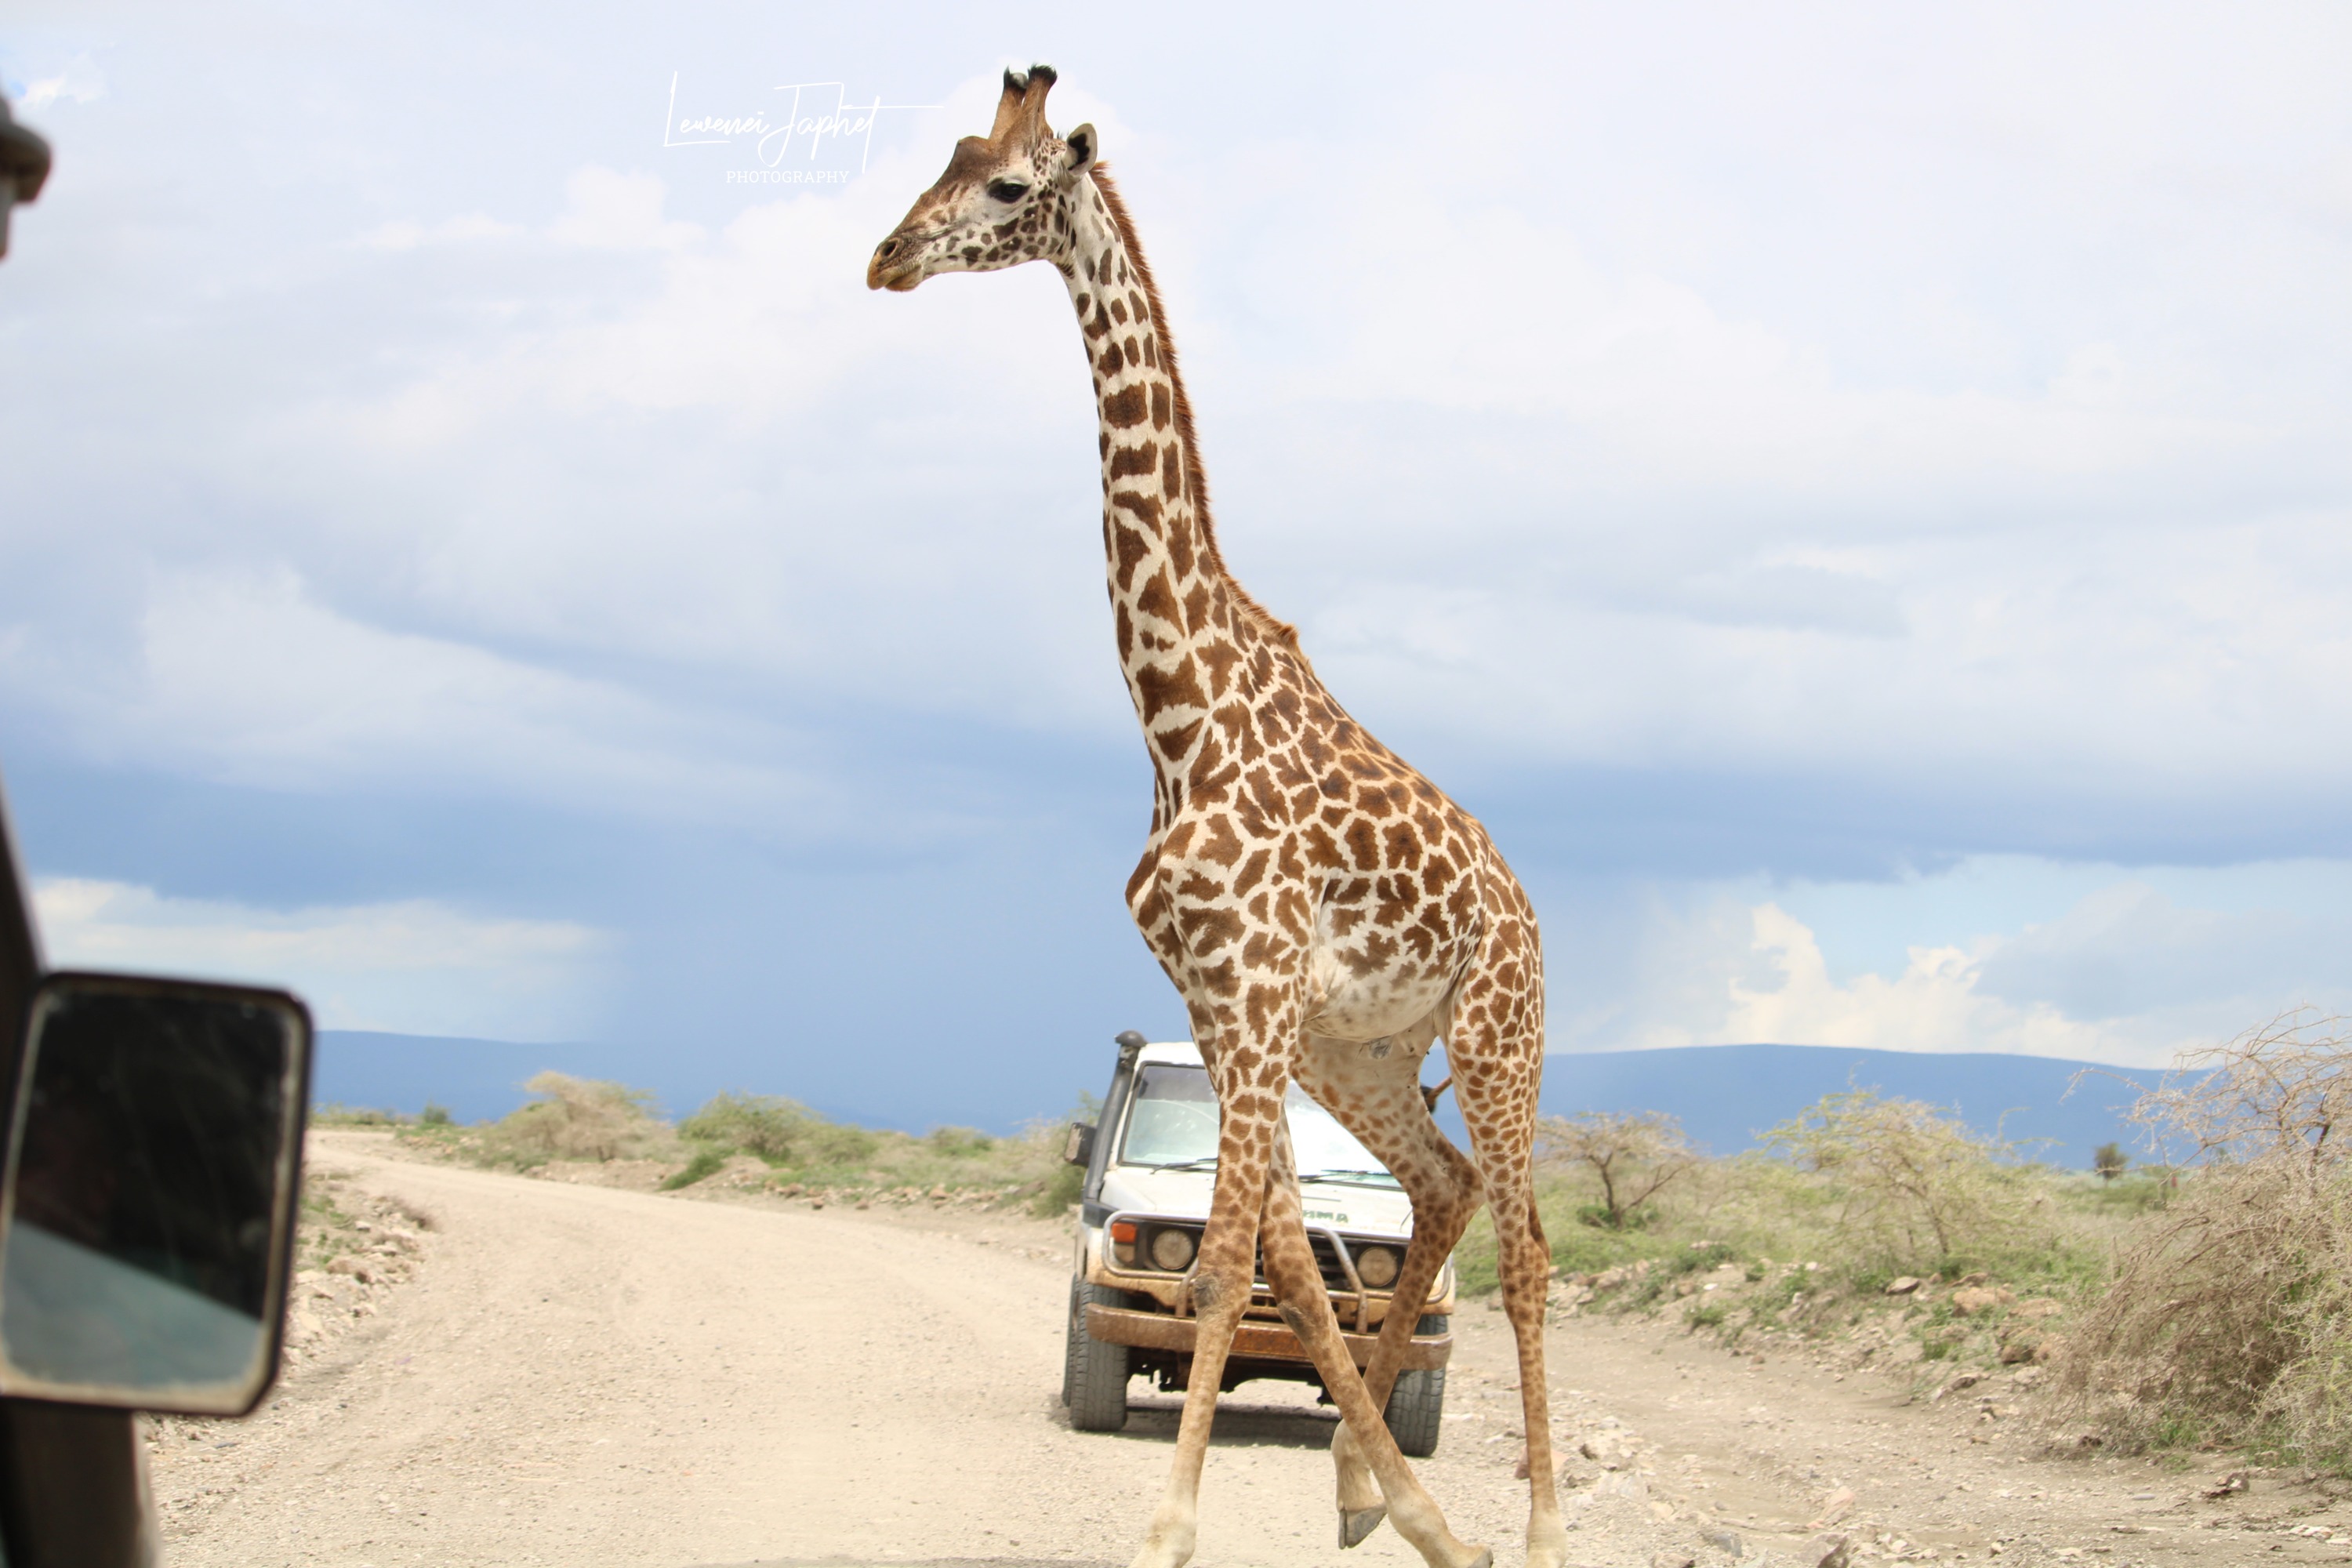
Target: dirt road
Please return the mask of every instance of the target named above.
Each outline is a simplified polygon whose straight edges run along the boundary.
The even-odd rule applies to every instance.
[[[316,1162],[433,1218],[418,1273],[324,1356],[304,1364],[251,1422],[159,1426],[151,1455],[171,1562],[182,1564],[629,1564],[631,1568],[781,1561],[1125,1562],[1169,1461],[1176,1398],[1158,1397],[1116,1437],[1071,1432],[1058,1405],[1067,1232],[1043,1223],[700,1202],[402,1162],[372,1134],[327,1134]],[[2219,1502],[2198,1496],[2207,1478],[2126,1462],[2034,1458],[1996,1385],[1927,1407],[1877,1384],[1782,1359],[1760,1365],[1654,1326],[1573,1321],[1553,1331],[1558,1442],[1623,1446],[1615,1471],[1576,1459],[1574,1555],[1593,1564],[1728,1563],[1790,1551],[1842,1487],[1858,1561],[1894,1556],[2166,1564],[2352,1561],[2326,1499],[2270,1481]],[[1261,1384],[1228,1400],[1203,1491],[1202,1564],[1417,1563],[1390,1530],[1347,1554],[1332,1542],[1328,1422],[1305,1391]],[[1517,1563],[1525,1507],[1510,1354],[1498,1315],[1464,1312],[1443,1447],[1420,1470],[1462,1534]]]

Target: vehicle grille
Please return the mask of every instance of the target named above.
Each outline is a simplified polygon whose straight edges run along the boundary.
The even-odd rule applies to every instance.
[[[1351,1292],[1353,1289],[1332,1237],[1318,1232],[1309,1232],[1309,1239],[1326,1289],[1334,1292]],[[1264,1251],[1261,1246],[1255,1261],[1255,1279],[1261,1287],[1266,1283]]]

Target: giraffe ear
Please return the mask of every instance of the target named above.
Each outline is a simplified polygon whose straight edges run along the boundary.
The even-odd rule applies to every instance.
[[[1085,173],[1094,165],[1098,156],[1097,136],[1095,129],[1090,122],[1076,127],[1064,139],[1069,150],[1069,161],[1066,172],[1073,175]]]

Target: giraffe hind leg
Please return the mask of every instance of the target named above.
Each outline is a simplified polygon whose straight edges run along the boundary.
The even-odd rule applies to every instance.
[[[1481,1198],[1477,1170],[1437,1127],[1418,1080],[1423,1057],[1437,1031],[1439,1014],[1413,1028],[1392,1037],[1388,1054],[1376,1056],[1365,1042],[1311,1039],[1298,1064],[1298,1082],[1395,1175],[1413,1205],[1413,1231],[1370,1362],[1362,1374],[1374,1407],[1385,1408],[1432,1289]],[[1379,1523],[1377,1483],[1349,1427],[1343,1423],[1334,1434],[1333,1448],[1342,1548],[1359,1544]]]
[[[1528,1546],[1528,1568],[1557,1568],[1567,1557],[1567,1541],[1557,1492],[1545,1362],[1544,1317],[1550,1271],[1549,1249],[1536,1210],[1530,1148],[1535,1113],[1535,1087],[1517,1072],[1503,1073],[1487,1081],[1458,1068],[1457,1087],[1495,1228],[1505,1309],[1517,1344],[1530,1497]]]
[[[1268,1277],[1283,1317],[1306,1349],[1378,1483],[1389,1519],[1431,1568],[1491,1568],[1492,1552],[1458,1540],[1398,1448],[1346,1347],[1307,1236],[1286,1131],[1277,1142],[1275,1167],[1268,1181],[1261,1235]]]

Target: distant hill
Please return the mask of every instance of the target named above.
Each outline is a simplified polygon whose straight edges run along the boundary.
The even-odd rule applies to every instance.
[[[1695,1142],[1720,1155],[1752,1147],[1757,1134],[1828,1094],[1860,1086],[1952,1109],[1972,1128],[2029,1144],[2029,1154],[2063,1167],[2088,1168],[2095,1146],[2112,1140],[2135,1148],[2117,1111],[2136,1096],[2130,1085],[2087,1062],[1990,1053],[1929,1054],[1838,1047],[1758,1044],[1551,1055],[1547,1060],[1541,1102],[1547,1114],[1570,1114],[1584,1110],[1661,1110],[1675,1115]],[[2151,1085],[2158,1073],[2143,1068],[2126,1075]],[[2091,1072],[2069,1093],[2077,1073]]]
[[[1677,1117],[1693,1140],[1715,1153],[1731,1153],[1752,1146],[1755,1134],[1851,1083],[1954,1109],[1973,1127],[2020,1141],[2051,1140],[2032,1152],[2055,1164],[2087,1169],[2095,1146],[2112,1140],[2134,1147],[2116,1111],[2134,1095],[2128,1085],[2095,1072],[2070,1094],[2069,1084],[2088,1063],[2011,1055],[1912,1053],[1804,1046],[1741,1045],[1553,1055],[1547,1060],[1541,1108],[1553,1115],[1590,1110],[1666,1111]],[[314,1078],[314,1100],[419,1113],[428,1100],[446,1105],[461,1122],[498,1118],[524,1102],[523,1082],[544,1068],[659,1088],[676,1101],[666,1108],[673,1115],[691,1110],[719,1085],[665,1081],[677,1068],[633,1047],[588,1044],[529,1045],[489,1040],[322,1030]],[[818,1100],[817,1110],[866,1125],[900,1125],[902,1119]],[[1108,1073],[1108,1053],[1072,1050],[1083,1088]],[[1068,1103],[1070,1090],[1040,1082],[1034,1099],[1039,1108]],[[1462,1129],[1450,1096],[1441,1103],[1441,1119],[1458,1140]],[[760,1091],[793,1094],[792,1083],[746,1084]],[[1018,1117],[992,1131],[1011,1131]]]

